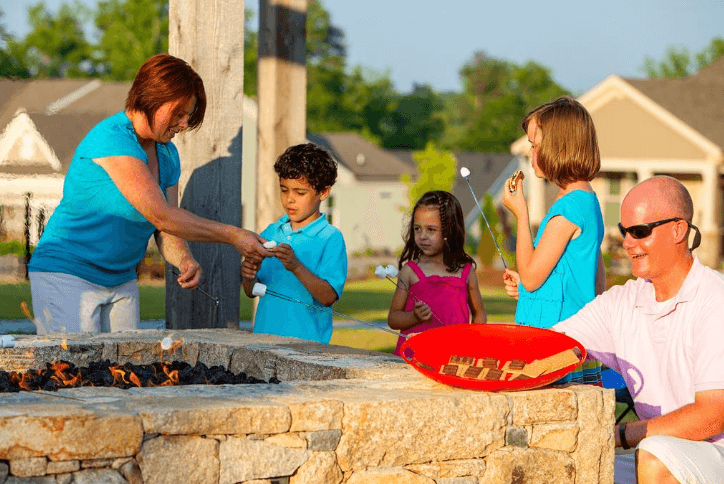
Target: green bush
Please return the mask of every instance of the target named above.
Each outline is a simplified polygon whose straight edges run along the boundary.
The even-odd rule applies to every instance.
[[[0,241],[0,255],[5,255],[12,254],[21,257],[25,257],[25,244],[18,240],[11,240],[9,241]],[[31,254],[34,249],[34,246],[31,246]]]

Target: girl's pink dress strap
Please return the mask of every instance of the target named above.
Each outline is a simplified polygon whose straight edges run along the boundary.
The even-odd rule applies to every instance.
[[[420,280],[421,280],[427,277],[426,276],[419,266],[413,261],[408,261],[408,266],[410,267]]]

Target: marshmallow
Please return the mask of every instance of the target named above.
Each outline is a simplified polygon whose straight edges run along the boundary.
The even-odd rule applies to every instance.
[[[14,336],[10,335],[1,335],[0,338],[0,348],[11,348],[15,346],[15,340]]]
[[[375,275],[380,278],[385,278],[387,274],[386,268],[381,265],[378,265],[375,270]]]
[[[263,297],[266,293],[267,286],[261,283],[255,283],[252,290],[252,295],[254,296],[258,296]]]
[[[172,347],[173,343],[173,339],[170,337],[165,337],[161,342],[161,346],[162,350],[168,350]]]
[[[277,246],[277,242],[273,240],[270,240],[262,244],[264,248],[270,249],[275,247]]]
[[[463,177],[467,178],[471,173],[469,169],[465,167],[463,167],[460,169],[460,173]]]
[[[397,277],[399,271],[398,271],[397,267],[396,267],[392,265],[387,265],[385,269],[386,275],[392,278]]]

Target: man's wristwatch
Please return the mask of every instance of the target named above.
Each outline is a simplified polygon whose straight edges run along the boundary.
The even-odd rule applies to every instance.
[[[624,450],[626,450],[630,449],[630,446],[626,438],[626,426],[627,422],[624,422],[619,425],[619,438],[621,446]]]

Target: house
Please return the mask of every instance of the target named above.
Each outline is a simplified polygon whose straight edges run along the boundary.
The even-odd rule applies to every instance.
[[[605,251],[621,245],[617,228],[623,196],[638,182],[657,174],[671,175],[681,181],[692,195],[695,211],[693,222],[702,232],[702,245],[695,251],[702,262],[714,268],[720,268],[722,253],[722,207],[724,158],[724,57],[684,79],[630,79],[611,75],[577,99],[589,110],[596,126],[601,155],[601,171],[592,184],[599,198],[606,228]],[[529,202],[531,224],[538,226],[552,202],[558,187],[533,176],[530,163],[521,157],[521,167],[527,176],[525,185]],[[511,145],[511,154],[528,156],[530,146],[524,135]]]
[[[10,238],[23,239],[25,229],[25,205],[28,200],[31,208],[31,242],[36,243],[38,236],[38,213],[43,212],[46,221],[62,198],[63,180],[77,145],[92,127],[103,119],[123,109],[131,83],[105,83],[95,80],[50,79],[46,80],[18,80],[0,79],[0,228]],[[324,207],[328,211],[333,222],[344,234],[350,253],[372,249],[392,252],[403,244],[401,237],[403,209],[407,204],[405,186],[400,180],[402,173],[413,173],[415,169],[354,133],[322,133],[308,138],[331,150],[340,162],[338,181]],[[257,106],[253,100],[244,98],[244,134],[242,150],[243,161],[254,160],[242,163],[242,227],[255,230],[256,142]]]
[[[75,148],[92,126],[101,120],[123,108],[126,94],[130,85],[121,83],[103,83],[97,80],[84,80],[74,79],[20,80],[0,79],[0,161],[0,204],[3,208],[2,229],[7,237],[22,238],[25,228],[25,216],[26,194],[30,194],[28,200],[32,211],[31,240],[35,243],[38,234],[37,215],[42,212],[46,220],[57,205],[62,195],[63,179],[72,158]]]
[[[517,157],[510,154],[500,153],[454,152],[457,163],[458,175],[451,191],[459,201],[463,210],[467,234],[476,239],[488,235],[482,232],[479,222],[481,218],[479,205],[483,207],[485,200],[485,195],[490,194],[503,218],[507,217],[508,211],[502,208],[502,189],[506,181],[522,162]],[[415,166],[412,151],[400,150],[392,150],[394,154],[411,166]],[[468,178],[471,185],[458,173],[461,167],[467,167],[471,173]],[[503,225],[507,227],[511,224],[503,221]]]
[[[62,197],[63,181],[76,147],[92,127],[103,119],[123,109],[131,83],[107,83],[96,80],[63,79],[23,80],[0,79],[0,207],[0,235],[23,240],[25,228],[25,206],[28,201],[32,212],[30,232],[32,243],[36,243],[38,236],[38,214],[42,213],[46,222]],[[244,131],[242,154],[244,159],[256,160],[256,102],[244,97],[244,125],[253,127]],[[246,199],[254,196],[255,163],[246,163],[243,167],[245,177],[242,188]],[[242,203],[243,227],[253,230],[254,216],[252,203]]]
[[[408,208],[407,187],[401,180],[403,174],[415,175],[415,167],[402,161],[390,151],[384,150],[355,133],[322,133],[308,135],[308,140],[327,149],[338,159],[338,177],[330,196],[322,208],[331,218],[331,223],[341,231],[349,254],[362,253],[369,250],[391,255],[404,244],[402,236],[406,222],[406,212]]]

